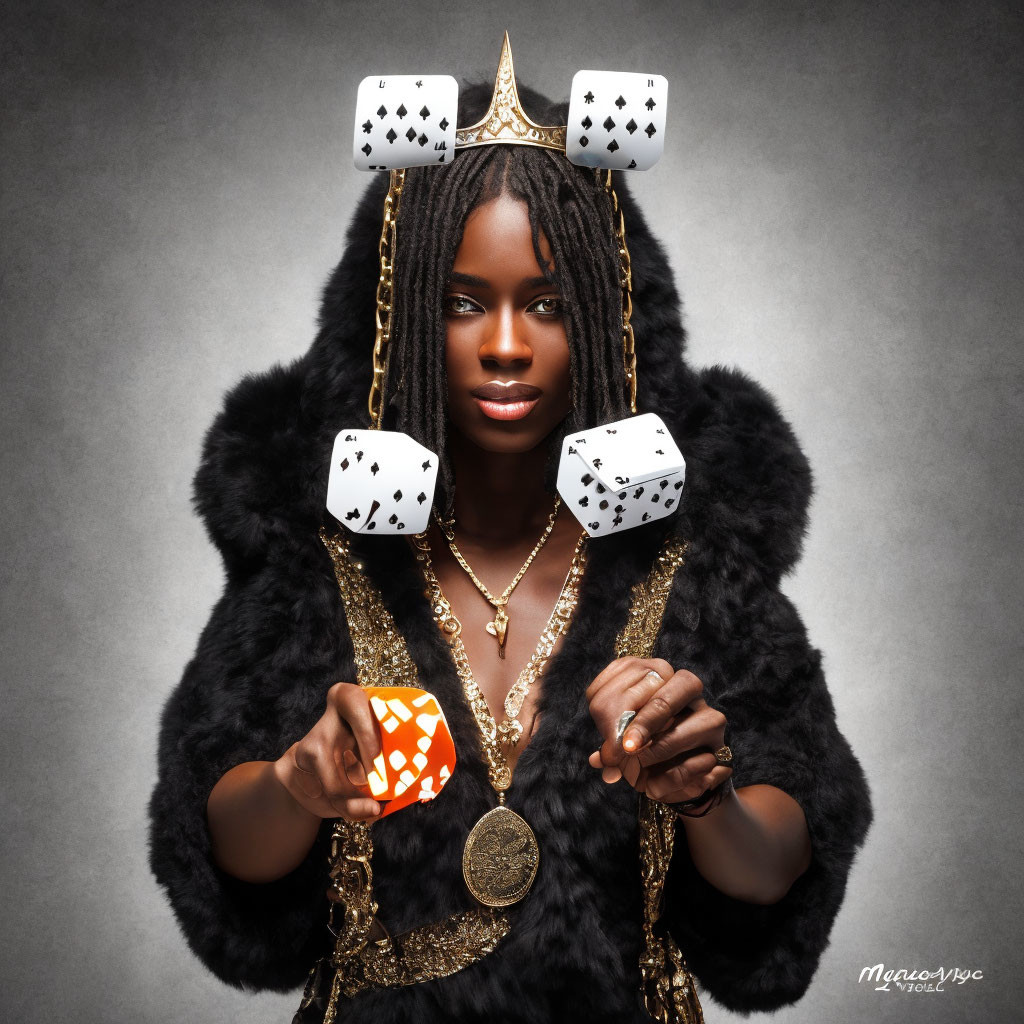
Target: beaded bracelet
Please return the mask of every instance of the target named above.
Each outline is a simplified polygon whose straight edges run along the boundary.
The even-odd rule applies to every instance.
[[[696,818],[704,816],[720,804],[731,793],[735,791],[731,776],[715,787],[705,791],[697,797],[682,801],[666,804],[673,809],[677,815]],[[702,808],[693,814],[693,808]]]

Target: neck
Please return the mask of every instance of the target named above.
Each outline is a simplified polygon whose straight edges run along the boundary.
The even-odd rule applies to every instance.
[[[548,446],[543,443],[532,450],[520,453],[493,453],[479,448],[452,430],[449,440],[449,447],[456,479],[455,516],[458,536],[485,541],[508,541],[542,530],[554,506],[554,497],[545,490],[543,485]]]

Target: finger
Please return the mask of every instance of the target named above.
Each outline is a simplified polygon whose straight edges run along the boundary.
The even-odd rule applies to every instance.
[[[333,772],[324,771],[322,778],[325,784],[325,797],[340,816],[353,821],[356,817],[363,817],[366,811],[371,810],[370,803],[376,803],[364,787],[359,786],[349,778],[344,763],[338,764],[337,755],[332,752],[331,757]],[[345,751],[342,755],[348,754],[351,763],[356,764],[360,763],[352,751]]]
[[[367,775],[355,753],[349,749],[345,749],[341,755],[341,769],[352,784],[369,795],[369,787]]]
[[[697,753],[716,750],[724,744],[725,715],[701,701],[696,711],[684,709],[669,728],[653,736],[649,743],[638,751],[636,755],[644,765],[657,765],[687,752]]]
[[[623,749],[629,752],[638,751],[656,734],[668,728],[677,714],[693,701],[701,697],[703,685],[697,676],[686,670],[679,670],[640,706],[637,714],[630,724],[623,738]]]
[[[324,739],[319,742],[308,739],[302,743],[295,743],[276,765],[275,770],[281,783],[303,807],[322,818],[342,817],[348,820],[365,820],[380,814],[379,805],[375,813],[373,805],[377,803],[367,794],[359,791],[350,779],[341,782],[332,744]],[[350,751],[346,753],[359,765]]]
[[[362,821],[375,819],[382,813],[382,805],[372,798],[360,797],[344,801],[342,805],[344,812],[341,816],[350,821]]]
[[[622,763],[621,767],[622,775],[628,784],[639,791],[643,790],[646,780],[647,769],[643,767],[635,756],[628,756]]]
[[[727,779],[733,770],[725,766],[717,766],[709,772],[688,772],[683,764],[662,772],[649,769],[644,791],[651,799],[663,802],[677,802],[696,798],[709,789],[714,788]]]
[[[639,677],[647,671],[654,671],[665,679],[670,678],[674,670],[670,664],[662,659],[641,659],[633,657],[623,657],[613,661],[593,680],[586,690],[586,697],[588,701],[592,701],[599,691],[625,674],[631,674],[635,677]]]
[[[337,684],[332,690],[335,707],[342,724],[348,729],[354,739],[358,757],[367,775],[373,770],[373,762],[381,753],[381,738],[380,729],[372,710],[366,693],[360,688],[351,684]]]
[[[295,771],[292,777],[293,783],[307,799],[313,801],[317,800],[323,795],[324,787],[316,771],[315,758],[309,758],[303,753],[303,759],[308,763],[304,764],[300,763],[298,745],[292,748],[291,755]]]
[[[718,763],[713,753],[709,752],[705,746],[697,749],[687,749],[662,761],[646,766],[649,778],[659,774],[666,773],[673,769],[681,768],[688,777],[702,777],[710,773]]]
[[[605,741],[600,748],[602,763],[606,765],[616,765],[629,753],[620,742],[618,734],[619,721],[625,712],[639,710],[665,683],[664,678],[644,662],[639,661],[627,672],[622,673],[614,683],[609,685],[590,702],[591,713]]]

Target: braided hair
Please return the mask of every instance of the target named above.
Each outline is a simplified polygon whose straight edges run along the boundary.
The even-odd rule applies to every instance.
[[[622,353],[622,303],[618,254],[609,199],[598,172],[573,165],[561,153],[532,146],[488,145],[463,151],[448,165],[407,170],[399,209],[391,340],[382,427],[404,431],[440,455],[436,500],[439,510],[450,511],[454,496],[454,473],[447,455],[447,405],[444,298],[467,216],[476,208],[505,192],[527,203],[535,255],[545,277],[559,289],[570,356],[572,410],[551,439],[545,484],[553,493],[556,460],[564,434],[625,417],[629,412]],[[476,86],[463,90],[460,100],[460,124],[475,120],[473,107],[484,108],[490,97],[490,87]],[[564,120],[565,108],[553,107],[530,89],[519,89],[528,108]],[[542,257],[539,240],[541,230],[550,243],[554,266]]]

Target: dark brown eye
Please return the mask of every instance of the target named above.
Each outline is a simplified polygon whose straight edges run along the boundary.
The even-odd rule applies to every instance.
[[[560,299],[556,297],[544,297],[533,303],[530,309],[543,315],[552,316],[556,316],[561,314],[562,308]]]

